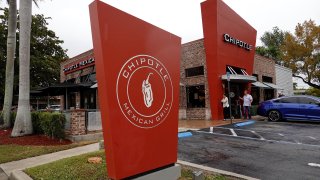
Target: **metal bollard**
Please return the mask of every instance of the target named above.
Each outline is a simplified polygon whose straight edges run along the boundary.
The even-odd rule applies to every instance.
[[[204,180],[203,172],[201,171],[194,171],[192,172],[193,176],[192,179],[195,180]]]
[[[104,145],[104,140],[100,140],[99,143],[99,150],[101,150],[105,148]]]

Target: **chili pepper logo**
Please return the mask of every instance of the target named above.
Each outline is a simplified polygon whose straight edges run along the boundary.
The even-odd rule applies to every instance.
[[[118,104],[123,114],[128,121],[135,126],[141,128],[153,128],[159,125],[165,120],[169,113],[170,113],[173,101],[173,88],[170,74],[164,64],[153,56],[147,55],[137,55],[127,60],[123,65],[118,75],[116,89]]]
[[[153,73],[149,73],[149,75],[148,75],[146,80],[143,80],[142,86],[142,90],[144,101],[144,103],[148,108],[151,107],[153,100],[153,94],[151,84],[149,81],[150,75],[154,74]]]

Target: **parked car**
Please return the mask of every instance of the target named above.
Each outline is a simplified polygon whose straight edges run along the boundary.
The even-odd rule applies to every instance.
[[[60,105],[50,105],[48,109],[48,110],[55,111],[60,111],[61,109]]]
[[[283,119],[288,120],[301,120],[316,121],[320,121],[320,98],[312,96],[309,96],[302,95],[298,96],[285,96],[278,98],[262,102],[259,106],[257,112],[258,110],[258,115],[264,116],[269,118],[268,119],[271,121],[279,121]]]

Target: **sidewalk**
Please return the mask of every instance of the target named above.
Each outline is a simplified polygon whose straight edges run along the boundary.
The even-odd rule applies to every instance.
[[[84,146],[66,150],[53,153],[34,157],[21,160],[17,161],[7,162],[9,163],[0,164],[0,169],[2,169],[7,176],[10,176],[12,172],[19,170],[23,170],[27,168],[33,167],[45,164],[65,158],[66,158],[79,155],[86,153],[93,152],[99,150],[99,143],[95,143],[88,145]]]
[[[178,124],[179,130],[179,131],[183,131],[190,130],[206,128],[211,127],[226,125],[231,123],[230,120],[222,121],[224,120],[179,120],[179,126]],[[264,117],[258,116],[253,116],[252,119],[257,121],[265,119]],[[246,119],[233,119],[233,123],[236,123],[246,121]]]

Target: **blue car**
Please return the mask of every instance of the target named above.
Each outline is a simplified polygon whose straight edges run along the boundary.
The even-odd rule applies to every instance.
[[[320,121],[320,98],[312,96],[308,96],[303,95],[299,96],[285,96],[278,98],[262,102],[259,106],[258,109],[258,115],[267,117],[271,121],[289,120],[299,120],[316,121]]]

